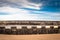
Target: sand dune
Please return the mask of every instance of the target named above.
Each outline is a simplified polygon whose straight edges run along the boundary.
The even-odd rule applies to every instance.
[[[43,34],[37,35],[39,34],[35,35],[5,35],[1,34],[3,35],[0,34],[0,40],[60,40],[60,34]]]

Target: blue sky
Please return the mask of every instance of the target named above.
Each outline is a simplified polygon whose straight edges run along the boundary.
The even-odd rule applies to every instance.
[[[0,0],[0,20],[36,20],[49,21],[60,21],[60,0],[21,0],[23,1],[19,0]]]

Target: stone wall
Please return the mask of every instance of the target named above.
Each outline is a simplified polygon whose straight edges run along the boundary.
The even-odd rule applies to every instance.
[[[0,34],[47,34],[60,33],[60,21],[0,21]]]
[[[55,26],[50,26],[50,28],[46,28],[45,26],[40,27],[42,28],[38,28],[35,26],[30,27],[32,28],[28,28],[25,26],[21,26],[23,27],[18,29],[16,26],[12,26],[11,28],[1,27],[0,28],[0,34],[53,34],[57,33],[55,34],[60,33],[60,26],[59,26],[55,28],[53,27]]]
[[[60,21],[0,21],[0,25],[60,25]]]

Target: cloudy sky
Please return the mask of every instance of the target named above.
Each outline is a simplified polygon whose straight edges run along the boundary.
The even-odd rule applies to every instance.
[[[52,21],[50,20],[55,21],[60,21],[60,0],[0,0],[0,20],[41,20],[45,21],[43,20],[48,21]]]

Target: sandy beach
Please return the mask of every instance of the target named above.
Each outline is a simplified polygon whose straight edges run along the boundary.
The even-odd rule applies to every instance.
[[[60,40],[60,34],[42,34],[38,35],[40,34],[34,35],[6,35],[0,34],[0,40]]]

